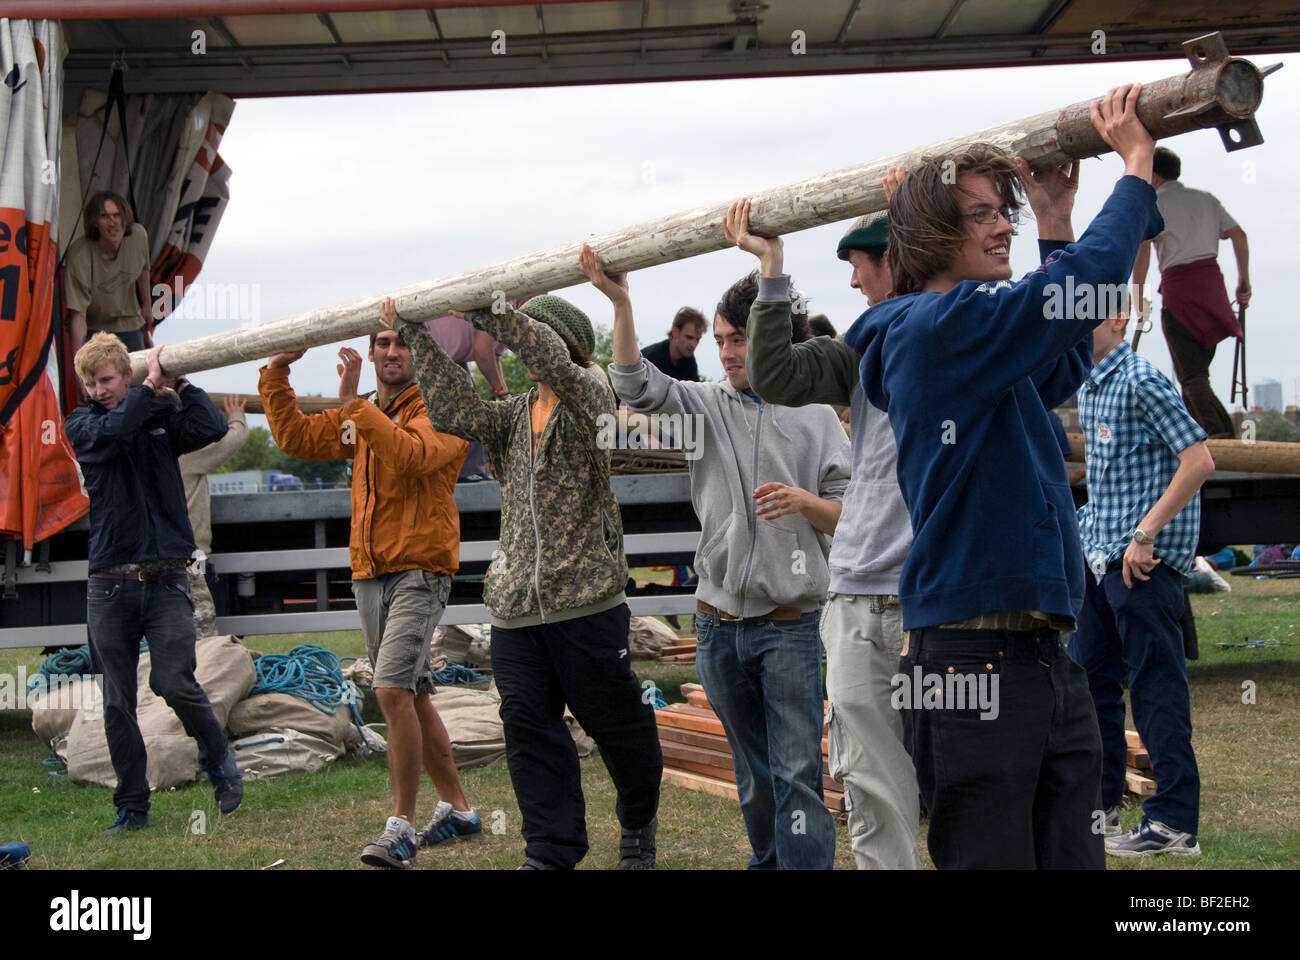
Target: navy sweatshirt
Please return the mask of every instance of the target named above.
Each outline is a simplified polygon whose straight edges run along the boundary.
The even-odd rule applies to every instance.
[[[1049,421],[1052,409],[1077,390],[1091,366],[1091,332],[1101,319],[1093,309],[1052,309],[1073,293],[1102,285],[1126,285],[1139,244],[1164,229],[1152,187],[1138,177],[1124,176],[1083,235],[1018,282],[962,282],[946,293],[922,292],[901,296],[869,308],[844,337],[862,356],[860,371],[864,390],[872,403],[887,411],[898,446],[898,477],[915,536],[899,582],[905,629],[939,625],[998,611],[1030,610],[1074,618],[1082,605],[1085,567],[1065,467]]]
[[[204,391],[191,384],[180,391],[181,410],[167,396],[157,395],[146,385],[131,387],[122,401],[111,411],[91,399],[68,415],[64,429],[80,464],[90,503],[88,565],[90,572],[119,564],[192,557],[195,547],[177,457],[223,438],[227,425]]]

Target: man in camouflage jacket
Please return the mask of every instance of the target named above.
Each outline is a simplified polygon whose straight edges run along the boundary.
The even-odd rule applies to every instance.
[[[598,424],[615,415],[615,398],[604,372],[592,363],[594,332],[586,315],[559,297],[540,295],[517,311],[507,306],[469,311],[465,318],[519,354],[536,386],[526,395],[494,403],[480,399],[469,376],[444,353],[419,321],[402,325],[431,422],[437,430],[481,442],[498,472],[502,499],[500,547],[488,569],[483,597],[493,621],[491,654],[501,703],[509,770],[523,817],[527,869],[573,868],[588,849],[577,753],[562,717],[565,702],[598,745],[618,792],[617,814],[622,825],[620,868],[652,867],[662,761],[653,714],[630,667],[627,638],[630,614],[622,591],[628,577],[618,505],[609,483],[610,451],[597,445]],[[398,318],[390,300],[380,313],[388,324]]]

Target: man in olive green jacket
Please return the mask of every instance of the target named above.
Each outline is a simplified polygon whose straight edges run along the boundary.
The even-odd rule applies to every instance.
[[[509,769],[523,818],[527,869],[573,868],[588,849],[578,756],[562,717],[565,702],[597,744],[618,792],[617,814],[622,825],[619,868],[653,867],[661,761],[655,721],[630,665],[627,637],[630,615],[623,592],[628,577],[618,505],[609,483],[611,454],[598,443],[598,423],[615,414],[615,397],[603,371],[592,363],[594,332],[586,315],[562,298],[545,295],[530,299],[518,312],[508,306],[470,311],[465,318],[520,355],[536,386],[526,395],[499,402],[482,401],[467,374],[442,351],[420,321],[403,323],[402,336],[410,345],[420,388],[434,429],[481,442],[499,473],[502,503],[499,550],[488,570],[483,597],[493,620],[491,654],[501,705]],[[399,319],[391,300],[385,300],[380,315],[389,325]]]

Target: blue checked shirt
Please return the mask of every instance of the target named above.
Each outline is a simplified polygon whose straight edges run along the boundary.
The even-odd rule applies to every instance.
[[[1142,519],[1166,490],[1180,464],[1177,454],[1208,436],[1191,417],[1169,379],[1122,341],[1093,368],[1078,393],[1079,416],[1086,440],[1086,471],[1089,500],[1077,513],[1080,535],[1087,563],[1099,581],[1110,564],[1121,559]],[[1184,576],[1192,573],[1200,523],[1200,493],[1157,534],[1153,554]]]

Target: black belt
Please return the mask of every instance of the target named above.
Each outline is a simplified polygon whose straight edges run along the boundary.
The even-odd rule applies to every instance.
[[[707,616],[713,616],[724,622],[740,622],[744,620],[762,620],[783,621],[796,620],[803,616],[803,611],[796,607],[788,606],[778,607],[763,615],[751,617],[738,617],[714,607],[701,600],[697,600],[697,610]]]
[[[120,564],[91,572],[90,577],[120,580],[136,580],[144,582],[161,582],[165,580],[186,578],[186,563],[182,559],[159,564]]]

